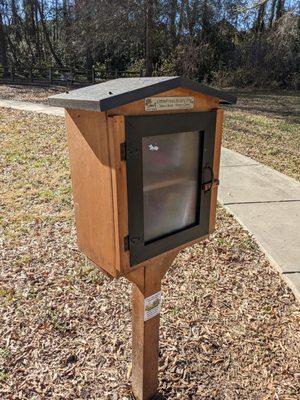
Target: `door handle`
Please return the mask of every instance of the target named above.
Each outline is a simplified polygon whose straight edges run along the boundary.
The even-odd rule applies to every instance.
[[[207,192],[211,190],[213,186],[218,186],[219,184],[219,180],[214,178],[214,173],[212,167],[211,168],[208,164],[206,167],[205,165],[203,172],[206,170],[208,170],[210,175],[209,179],[206,181],[202,183],[202,190],[205,192]],[[204,173],[203,174],[204,176]]]

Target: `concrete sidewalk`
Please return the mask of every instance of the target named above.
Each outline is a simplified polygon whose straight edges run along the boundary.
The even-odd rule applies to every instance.
[[[218,199],[223,206],[234,215],[241,224],[245,228],[251,233],[274,265],[282,275],[294,292],[296,296],[300,301],[300,183],[256,161],[228,149],[222,148],[220,175],[220,187]]]
[[[8,100],[0,99],[0,107],[11,108],[24,111],[28,111],[47,114],[50,115],[60,116],[64,116],[64,109],[56,107],[50,107],[49,105],[45,104],[36,103],[20,101],[12,100]]]
[[[223,206],[236,217],[243,227],[251,233],[272,263],[276,267],[293,291],[300,302],[300,183],[256,161],[228,149],[222,148],[219,195],[218,199]],[[10,100],[0,100],[0,107],[6,107],[26,111],[45,113],[51,115],[64,116],[63,109],[41,104]]]

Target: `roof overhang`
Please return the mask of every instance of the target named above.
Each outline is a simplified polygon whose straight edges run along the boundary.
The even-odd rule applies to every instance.
[[[107,111],[114,108],[165,92],[169,90],[180,88],[186,89],[219,99],[222,104],[235,104],[237,100],[235,96],[223,90],[213,88],[180,76],[174,77],[133,78],[121,78],[82,88],[49,97],[49,101],[50,105],[67,108],[71,108],[84,109],[94,111]]]

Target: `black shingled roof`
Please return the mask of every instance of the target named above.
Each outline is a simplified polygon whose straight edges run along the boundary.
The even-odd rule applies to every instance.
[[[50,105],[67,108],[84,109],[95,111],[104,111],[151,96],[173,89],[180,87],[214,97],[220,99],[222,103],[235,104],[237,100],[235,96],[224,91],[212,88],[202,84],[183,77],[176,76],[174,77],[154,77],[132,78],[121,78],[82,88],[49,97],[49,101]]]

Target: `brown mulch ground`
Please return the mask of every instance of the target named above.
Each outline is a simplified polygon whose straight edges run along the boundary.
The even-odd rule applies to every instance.
[[[130,307],[130,285],[123,279],[111,281],[90,265],[77,250],[72,209],[70,179],[63,119],[44,115],[5,109],[0,109],[0,132],[2,148],[0,157],[1,179],[0,213],[1,217],[0,314],[0,400],[39,399],[63,400],[86,399],[131,399],[130,386],[131,330]],[[289,289],[270,265],[251,238],[233,218],[220,209],[218,213],[217,231],[209,240],[180,252],[163,284],[164,300],[161,328],[160,389],[165,399],[198,400],[295,400],[300,398],[300,308]]]
[[[42,103],[47,104],[48,102],[47,98],[52,95],[66,91],[66,88],[60,87],[44,87],[24,85],[8,85],[0,84],[0,99],[12,100],[25,101],[37,103]]]

